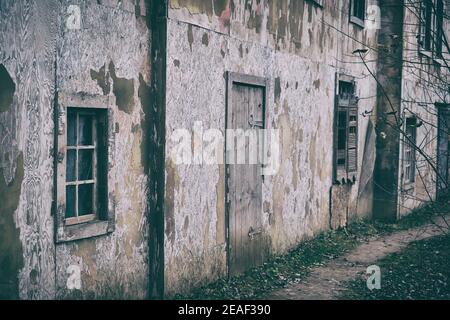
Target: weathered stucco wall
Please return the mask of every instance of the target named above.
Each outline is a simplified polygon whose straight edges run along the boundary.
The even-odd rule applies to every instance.
[[[372,213],[377,114],[377,84],[368,71],[399,71],[378,68],[377,29],[363,28],[349,22],[348,1],[325,0],[323,9],[306,0],[169,0],[167,30],[159,30],[161,48],[153,50],[149,25],[157,26],[161,20],[150,21],[143,1],[47,1],[0,1],[0,80],[3,84],[0,99],[0,269],[0,298],[145,298],[149,293],[149,274],[162,274],[161,239],[155,236],[155,247],[150,246],[148,211],[164,212],[164,223],[156,219],[155,234],[164,227],[164,281],[158,279],[156,287],[164,285],[168,297],[227,274],[224,165],[176,165],[172,160],[172,134],[177,128],[191,131],[199,120],[204,129],[225,129],[226,72],[234,72],[267,78],[269,82],[266,115],[266,127],[280,130],[280,168],[275,175],[265,177],[263,185],[263,232],[269,240],[271,254],[282,253],[337,223],[344,224],[354,217],[370,217]],[[57,92],[114,97],[114,148],[110,155],[114,164],[116,229],[112,234],[73,242],[55,244],[52,204],[54,197],[54,114]],[[358,175],[355,184],[333,185],[333,131],[336,72],[355,77],[359,100]],[[447,101],[449,97],[425,94],[425,82],[417,80],[417,70],[402,68],[404,79],[395,89],[402,93],[402,106],[415,110],[433,125],[436,121],[434,109],[427,109],[433,103]],[[400,215],[421,203],[418,198],[426,198],[425,185],[433,191],[435,179],[425,167],[426,177],[417,177],[413,196],[399,192]],[[409,30],[413,18],[405,13],[406,26],[402,58],[411,60],[417,30]],[[69,291],[66,286],[69,265],[81,266],[82,290]],[[66,29],[67,5],[80,5],[81,30]],[[430,139],[427,149],[432,156],[436,153],[433,129],[418,128],[418,140]],[[163,166],[166,181],[148,181],[147,173],[158,175]],[[399,166],[392,175],[401,187],[401,158],[394,155]],[[353,52],[358,49],[369,49],[364,55],[367,68]],[[386,43],[395,45],[396,36],[385,29]],[[155,260],[155,272],[149,271],[149,253]],[[431,72],[438,73],[444,70],[428,62]],[[164,148],[164,125],[166,145],[165,159],[158,159]],[[146,198],[156,199],[149,210]],[[157,139],[156,146],[152,146],[148,139]],[[158,74],[149,69],[158,64]],[[164,19],[165,9],[157,13]]]
[[[301,240],[330,228],[330,191],[332,187],[333,121],[336,71],[356,77],[360,113],[375,109],[376,84],[353,51],[376,44],[376,30],[363,29],[349,22],[347,2],[326,1],[323,9],[304,1],[191,1],[171,0],[169,6],[167,68],[165,237],[165,287],[167,296],[187,289],[227,274],[224,193],[224,171],[222,165],[175,165],[171,157],[175,144],[170,138],[175,129],[186,129],[193,133],[194,122],[201,121],[204,129],[225,129],[226,72],[230,71],[268,78],[269,82],[266,116],[267,128],[281,129],[280,168],[276,175],[265,177],[263,187],[264,232],[270,239],[272,253],[279,254],[298,244]],[[348,188],[348,201],[341,206],[341,210],[348,210],[349,217],[371,215],[371,182],[373,171],[373,126],[368,124],[371,118],[359,115],[359,176],[356,184]],[[376,61],[376,52],[370,50],[365,60]]]
[[[3,246],[0,254],[2,275],[0,287],[1,295],[6,294],[5,298],[53,298],[55,291],[55,269],[53,233],[53,218],[51,214],[52,198],[53,164],[51,156],[53,143],[53,117],[52,106],[54,94],[54,61],[56,45],[57,25],[56,16],[51,13],[60,9],[57,1],[35,2],[13,1],[1,1],[0,6],[0,61],[14,85],[0,109],[0,170],[2,174],[0,181],[0,218],[0,242]],[[3,91],[0,96],[4,97]]]
[[[4,66],[14,85],[14,93],[1,94],[0,123],[0,198],[1,208],[0,223],[1,263],[0,292],[6,292],[6,297],[31,299],[74,298],[146,298],[148,284],[148,227],[146,211],[147,177],[144,173],[145,150],[143,125],[145,116],[142,99],[150,80],[150,65],[149,61],[150,35],[146,22],[144,1],[48,1],[0,1],[0,65]],[[54,218],[52,211],[54,176],[53,164],[55,91],[66,93],[115,96],[116,104],[113,108],[115,133],[115,150],[109,150],[114,161],[116,228],[113,234],[60,244],[54,243]],[[67,290],[68,265],[78,265],[81,270],[81,290]],[[81,29],[67,29],[68,5],[79,5],[81,14]],[[3,269],[8,272],[4,278]]]
[[[134,1],[105,1],[100,4],[82,1],[82,30],[66,31],[64,25],[60,24],[62,36],[58,38],[57,76],[57,89],[63,92],[81,92],[100,95],[115,95],[116,104],[113,108],[115,133],[115,150],[111,150],[110,156],[114,157],[116,228],[112,234],[56,246],[56,266],[57,296],[66,296],[67,267],[72,264],[78,264],[82,270],[82,296],[90,298],[145,298],[148,284],[147,245],[146,188],[147,180],[144,170],[144,134],[141,124],[144,120],[144,110],[138,93],[150,80],[149,59],[150,39],[145,16],[145,10],[135,10]],[[69,2],[63,4],[61,16],[64,16],[64,9]]]

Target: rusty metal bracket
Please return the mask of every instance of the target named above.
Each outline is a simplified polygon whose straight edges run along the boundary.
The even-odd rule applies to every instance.
[[[248,234],[248,235],[250,238],[250,240],[253,240],[255,236],[261,234],[262,232],[262,228],[253,229],[253,227],[250,227]]]
[[[249,114],[251,115],[249,116],[250,120],[249,119],[248,123],[252,129],[255,127],[263,128],[264,127],[263,122],[263,120],[254,120],[253,118],[253,114]]]
[[[62,163],[64,159],[64,153],[60,151],[59,151],[57,155],[57,159],[58,163]]]

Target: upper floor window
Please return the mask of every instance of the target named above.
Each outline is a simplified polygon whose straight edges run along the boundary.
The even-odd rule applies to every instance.
[[[420,8],[420,20],[419,45],[420,49],[424,51],[433,52],[435,57],[442,57],[443,33],[443,0],[422,0]]]
[[[435,21],[436,39],[436,43],[435,50],[436,56],[440,58],[442,57],[443,39],[444,13],[444,8],[443,1],[441,0],[437,0],[436,3],[436,16]]]
[[[350,3],[350,22],[354,23],[362,27],[366,26],[364,22],[365,20],[366,4],[366,0],[351,0]]]

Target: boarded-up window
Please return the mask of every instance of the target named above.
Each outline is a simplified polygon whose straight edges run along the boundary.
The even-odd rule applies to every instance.
[[[334,171],[335,181],[343,182],[341,181],[355,180],[356,176],[358,159],[358,100],[355,94],[355,86],[354,81],[349,80],[347,76],[347,80],[338,80],[338,94],[336,98],[335,126],[334,153]]]

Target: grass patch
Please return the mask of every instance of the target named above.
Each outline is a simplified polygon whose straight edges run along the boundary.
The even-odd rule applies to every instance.
[[[381,269],[381,289],[372,291],[368,290],[364,279],[356,279],[351,281],[346,284],[347,291],[342,294],[341,299],[364,300],[416,300],[431,299],[433,300],[450,299],[450,234],[447,234],[429,239],[412,242],[401,252],[392,254],[380,260],[377,264]]]
[[[323,265],[329,261],[353,249],[359,244],[374,236],[407,229],[429,223],[433,215],[443,209],[442,204],[434,204],[417,210],[395,224],[388,224],[370,221],[358,220],[349,225],[347,230],[331,231],[323,233],[313,239],[304,241],[296,248],[284,255],[273,257],[261,266],[256,268],[252,268],[242,275],[220,280],[202,287],[195,289],[188,295],[176,295],[173,299],[187,299],[191,300],[204,299],[231,299],[235,300],[244,299],[258,299],[263,298],[273,291],[302,281],[313,267]]]

